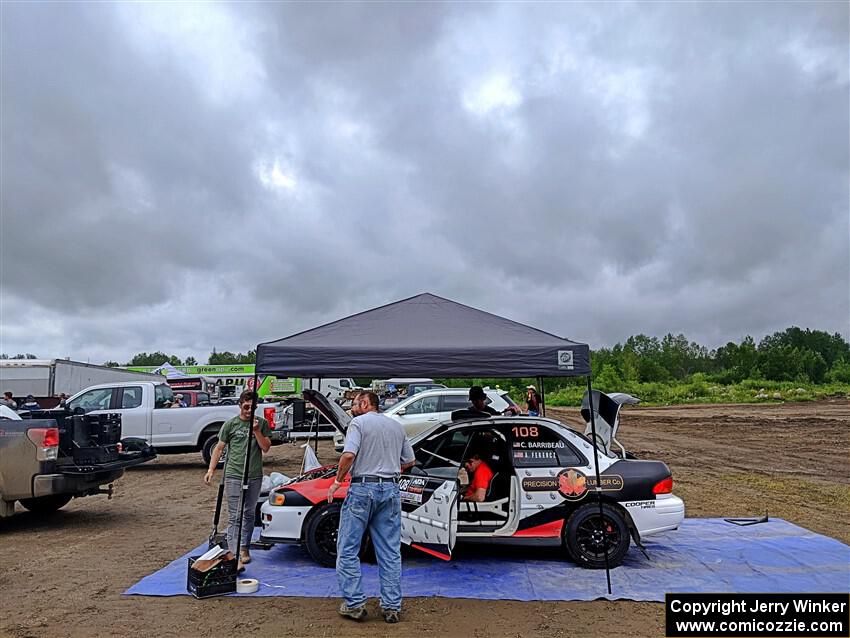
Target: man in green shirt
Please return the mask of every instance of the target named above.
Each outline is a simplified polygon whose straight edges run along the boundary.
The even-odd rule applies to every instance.
[[[204,477],[205,484],[211,485],[214,473],[225,447],[228,451],[225,467],[225,494],[227,499],[228,513],[227,544],[230,551],[236,550],[237,542],[239,507],[247,447],[250,439],[251,450],[248,477],[248,487],[242,509],[243,517],[240,554],[238,567],[240,571],[250,560],[249,546],[254,525],[255,508],[262,484],[262,455],[271,448],[271,432],[268,422],[259,416],[254,418],[253,427],[249,429],[252,401],[256,404],[256,394],[251,391],[244,391],[239,398],[240,414],[224,423],[218,434],[219,441],[213,450],[209,467]]]

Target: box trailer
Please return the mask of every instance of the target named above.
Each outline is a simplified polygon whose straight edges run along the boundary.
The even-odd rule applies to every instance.
[[[157,375],[61,359],[40,360],[34,359],[9,359],[0,361],[0,392],[10,391],[16,399],[32,394],[44,408],[53,407],[55,397],[62,393],[70,396],[92,385],[126,381],[145,381],[162,382],[162,377]]]

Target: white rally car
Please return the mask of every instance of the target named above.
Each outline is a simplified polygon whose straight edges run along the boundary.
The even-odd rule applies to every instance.
[[[588,437],[555,420],[540,417],[512,416],[441,422],[411,439],[418,464],[399,478],[402,507],[402,542],[448,561],[457,541],[547,545],[562,547],[577,564],[590,568],[604,568],[606,548],[609,567],[620,565],[629,548],[631,538],[639,545],[642,538],[678,527],[684,517],[684,502],[672,494],[672,474],[663,462],[630,458],[616,440],[620,404],[637,401],[626,395],[606,395],[594,392],[595,399],[603,516],[595,497],[596,475],[592,443]],[[334,566],[340,507],[349,485],[346,480],[333,503],[326,503],[328,489],[336,474],[336,465],[315,469],[272,491],[267,502],[261,507],[262,541],[273,543],[303,543],[311,556],[322,565]],[[462,461],[475,451],[494,472],[483,503],[460,501]],[[318,393],[308,390],[303,393],[343,434],[350,418],[341,408]],[[612,443],[620,447],[620,455],[612,451]],[[589,420],[587,405],[581,412]]]

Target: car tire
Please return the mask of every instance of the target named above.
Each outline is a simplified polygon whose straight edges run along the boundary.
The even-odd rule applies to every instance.
[[[336,548],[342,501],[320,505],[310,516],[306,521],[304,538],[307,551],[316,562],[325,567],[335,567],[337,554]],[[367,531],[361,544],[360,556],[361,560],[368,560],[373,554],[372,544]]]
[[[630,538],[628,526],[624,515],[614,506],[603,503],[602,508],[606,539],[602,536],[600,528],[600,512],[598,503],[587,503],[574,511],[567,521],[564,534],[564,540],[568,554],[581,567],[593,569],[606,568],[605,553],[602,548],[604,541],[608,540],[607,565],[611,568],[620,566],[629,548]]]
[[[212,434],[203,443],[201,452],[205,464],[208,468],[212,457],[213,448],[217,445],[218,441],[217,434]],[[218,463],[217,468],[222,468],[226,462],[227,449],[225,448]]]
[[[66,494],[58,494],[48,496],[26,499],[20,499],[21,505],[29,511],[35,514],[48,514],[58,510],[68,503],[72,499],[72,495]]]

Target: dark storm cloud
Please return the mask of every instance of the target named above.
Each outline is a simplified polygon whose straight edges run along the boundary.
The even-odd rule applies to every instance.
[[[847,4],[397,4],[110,5],[4,4],[2,22],[2,351],[123,360],[141,350],[161,349],[203,358],[213,348],[237,350],[360,310],[427,290],[599,346],[637,333],[681,332],[712,345],[797,324],[849,334]]]

